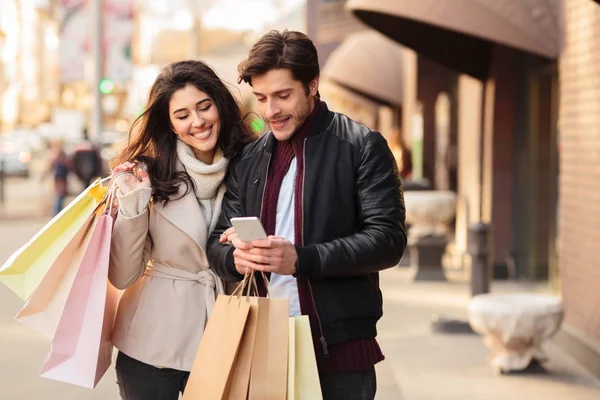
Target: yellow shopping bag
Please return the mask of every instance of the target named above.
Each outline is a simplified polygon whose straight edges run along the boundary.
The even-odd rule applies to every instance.
[[[289,318],[290,327],[289,342],[289,354],[287,400],[323,400],[322,395],[313,342],[311,337],[310,324],[308,316],[300,316]]]
[[[32,239],[13,254],[0,269],[0,281],[8,287],[24,300],[27,300],[46,274],[59,255],[86,222],[103,198],[107,190],[102,184],[102,180],[98,180],[87,188],[73,201],[38,232]]]

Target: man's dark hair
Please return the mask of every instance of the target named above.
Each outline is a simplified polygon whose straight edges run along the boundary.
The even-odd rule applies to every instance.
[[[262,75],[274,69],[289,69],[294,79],[302,82],[308,93],[309,89],[308,84],[314,79],[319,76],[320,72],[317,50],[311,39],[303,33],[296,31],[282,31],[272,30],[259,39],[251,48],[247,59],[241,62],[238,66],[239,78],[237,83],[245,82],[252,85],[252,76]]]

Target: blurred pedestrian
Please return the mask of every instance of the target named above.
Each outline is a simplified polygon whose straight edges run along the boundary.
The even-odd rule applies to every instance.
[[[71,169],[71,164],[69,158],[64,150],[62,140],[56,139],[51,142],[51,153],[50,164],[45,175],[53,175],[53,185],[55,200],[53,211],[53,214],[56,215],[62,211],[67,193],[67,181],[68,175]]]
[[[101,175],[102,171],[102,162],[99,147],[89,140],[85,140],[85,141],[76,145],[72,157],[73,171],[77,176],[85,188],[91,185],[92,181]]]
[[[230,161],[252,138],[243,123],[239,107],[231,93],[210,67],[200,61],[182,61],[166,66],[153,83],[144,113],[133,123],[128,144],[112,163],[115,167],[112,173],[131,172],[117,179],[119,210],[114,225],[110,258],[109,279],[117,288],[125,290],[119,305],[112,341],[119,350],[116,369],[121,398],[130,400],[177,399],[184,390],[209,315],[217,293],[223,293],[223,285],[208,264],[206,253],[206,239],[218,220],[225,188],[224,181]]]

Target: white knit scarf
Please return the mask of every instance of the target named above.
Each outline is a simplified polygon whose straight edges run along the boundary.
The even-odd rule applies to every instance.
[[[208,225],[210,225],[212,219],[216,196],[225,176],[230,159],[224,157],[222,150],[218,145],[211,165],[206,164],[196,158],[192,148],[181,140],[177,140],[177,154],[178,158],[183,165],[186,171],[194,181],[196,187],[195,194],[199,202],[202,211]]]

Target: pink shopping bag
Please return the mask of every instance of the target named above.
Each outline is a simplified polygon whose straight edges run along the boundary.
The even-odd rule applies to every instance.
[[[101,214],[98,220],[68,297],[51,346],[51,351],[46,360],[41,373],[43,377],[93,389],[111,364],[112,346],[110,339],[114,323],[120,292],[107,281],[113,218],[107,214]]]
[[[16,320],[40,333],[50,340],[54,338],[61,317],[75,278],[79,269],[95,228],[98,217],[97,213],[92,213],[81,228],[59,255],[23,307],[16,316]]]

